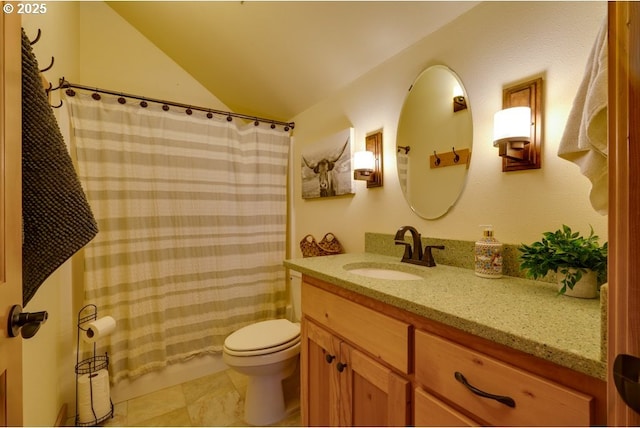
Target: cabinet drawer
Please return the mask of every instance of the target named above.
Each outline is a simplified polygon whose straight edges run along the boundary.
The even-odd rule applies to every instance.
[[[592,423],[592,413],[593,398],[492,358],[436,336],[420,331],[415,332],[415,358],[416,380],[423,385],[473,414],[483,421],[491,425],[513,426],[522,425],[587,426]],[[461,373],[472,386],[490,394],[509,397],[514,400],[515,407],[510,407],[495,400],[474,394],[455,377],[456,372]]]
[[[410,325],[385,315],[303,282],[302,289],[302,310],[304,315],[329,328],[345,339],[384,361],[388,364],[404,373],[409,373],[409,338],[411,330]]]
[[[414,418],[414,426],[433,426],[446,427],[469,426],[478,426],[477,423],[458,412],[420,388],[416,388],[414,396],[414,407],[415,411]]]

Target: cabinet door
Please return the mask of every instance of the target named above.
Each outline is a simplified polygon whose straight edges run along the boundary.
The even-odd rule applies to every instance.
[[[478,426],[480,425],[458,412],[420,388],[416,388],[414,396],[414,426],[421,426],[444,427],[469,426]]]
[[[301,373],[302,426],[338,426],[339,388],[336,365],[340,347],[340,341],[328,332],[305,318],[302,322]]]
[[[342,371],[337,370],[340,376],[340,392],[341,402],[339,423],[343,426],[407,426],[410,421],[410,386],[409,382],[343,341],[340,350],[340,360],[335,369],[343,367]]]

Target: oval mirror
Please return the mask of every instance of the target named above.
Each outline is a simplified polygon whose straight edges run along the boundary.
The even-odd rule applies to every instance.
[[[473,135],[471,114],[466,92],[462,83],[456,74],[446,66],[434,65],[422,72],[414,82],[404,102],[400,116],[397,133],[397,167],[400,184],[405,197],[414,212],[424,219],[435,219],[445,215],[458,199],[465,185],[471,153]]]

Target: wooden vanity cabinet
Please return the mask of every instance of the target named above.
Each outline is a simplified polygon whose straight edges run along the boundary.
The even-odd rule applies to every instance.
[[[303,283],[302,299],[303,304],[301,368],[302,422],[304,426],[406,426],[410,424],[410,381],[392,369],[396,365],[408,369],[410,326],[327,292]],[[362,344],[370,344],[366,353]],[[384,346],[390,342],[396,347]]]
[[[410,395],[410,382],[308,319],[303,319],[303,329],[302,396],[303,405],[302,420],[304,426],[407,426],[410,421],[409,407]]]
[[[301,392],[302,422],[304,426],[407,426],[581,426],[606,425],[606,382],[590,376],[416,315],[376,300],[308,276],[303,276],[302,295]],[[474,394],[455,377],[456,372],[461,373],[470,385],[491,394],[509,397],[515,401],[515,407]]]

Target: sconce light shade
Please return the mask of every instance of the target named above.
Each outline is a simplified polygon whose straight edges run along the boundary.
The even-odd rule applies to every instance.
[[[493,143],[494,147],[498,147],[502,143],[519,143],[523,147],[525,143],[531,142],[531,111],[530,107],[512,107],[497,112],[494,116],[494,128]]]
[[[371,175],[375,168],[375,160],[374,153],[370,151],[360,151],[354,153],[353,162],[354,160],[354,172],[367,177]],[[354,176],[354,179],[364,179],[359,177]],[[366,180],[367,178],[363,178]]]

